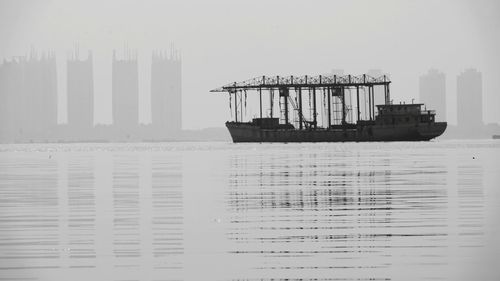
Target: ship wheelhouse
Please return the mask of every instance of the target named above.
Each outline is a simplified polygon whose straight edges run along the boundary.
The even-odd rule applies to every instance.
[[[400,125],[405,124],[418,126],[420,124],[424,123],[426,124],[435,122],[435,114],[436,114],[434,110],[422,110],[423,104],[387,104],[385,105],[377,105],[378,111],[378,115],[376,116],[375,123],[378,125]]]

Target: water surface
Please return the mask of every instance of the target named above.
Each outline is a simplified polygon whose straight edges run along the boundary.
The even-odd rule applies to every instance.
[[[0,145],[0,280],[500,280],[500,271],[497,260],[500,255],[500,141],[444,141],[408,143],[236,144],[228,143],[84,144]]]

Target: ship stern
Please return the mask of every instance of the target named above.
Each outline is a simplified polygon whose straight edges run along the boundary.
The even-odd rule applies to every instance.
[[[418,132],[422,140],[429,140],[438,137],[444,133],[447,127],[447,122],[434,122],[436,123],[432,123],[427,126],[419,126]]]

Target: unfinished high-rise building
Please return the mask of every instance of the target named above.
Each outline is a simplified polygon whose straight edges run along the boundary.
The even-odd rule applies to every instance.
[[[1,136],[2,140],[16,141],[29,141],[44,140],[51,136],[52,131],[56,128],[57,122],[57,77],[55,56],[51,53],[45,53],[39,56],[32,50],[30,55],[25,57],[17,57],[10,60],[5,60],[0,67],[0,86],[1,122]]]
[[[43,135],[46,136],[57,126],[57,76],[55,54],[43,54],[40,58],[32,58],[27,61],[27,68],[25,74],[26,95],[28,96],[28,102],[31,102],[30,106],[31,112],[25,114],[29,115],[26,126],[33,134],[33,138]]]
[[[458,109],[457,114],[458,127],[462,129],[471,130],[471,132],[479,128],[483,125],[483,121],[482,117],[483,113],[482,102],[482,73],[474,69],[467,69],[457,77],[457,105]]]
[[[71,129],[82,133],[91,129],[94,123],[94,91],[93,68],[92,53],[89,51],[87,59],[83,60],[79,59],[78,51],[77,51],[67,60],[67,86],[68,118],[68,125]]]
[[[163,52],[154,52],[152,57],[151,74],[151,98],[152,120],[152,125],[157,130],[161,130],[157,133],[163,136],[172,137],[182,129],[182,90],[181,83],[182,79],[181,72],[181,60],[179,55],[174,49],[169,56]]]
[[[436,121],[446,121],[446,79],[445,74],[435,69],[430,69],[427,74],[420,76],[419,83],[419,96],[420,102],[424,103],[427,108],[431,109],[436,110]]]
[[[24,116],[20,113],[24,111],[27,105],[25,96],[24,85],[24,78],[25,58],[16,58],[18,59],[4,60],[0,66],[0,139],[3,141],[12,141],[22,132],[21,124],[24,120]]]
[[[139,123],[138,120],[139,113],[138,112],[139,89],[138,80],[138,68],[137,53],[132,54],[127,53],[123,59],[118,59],[116,56],[116,52],[113,52],[112,67],[112,110],[113,124],[120,134],[124,134],[128,135],[136,129]]]

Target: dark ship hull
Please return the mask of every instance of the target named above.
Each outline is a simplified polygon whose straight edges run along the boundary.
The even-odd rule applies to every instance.
[[[323,129],[323,128],[305,130],[301,130],[290,128],[274,128],[264,129],[250,122],[246,123],[242,122],[225,122],[228,129],[234,142],[335,142],[355,142],[378,141],[427,141],[441,135],[445,130],[447,126],[447,122],[438,122],[414,124],[381,125],[375,124],[369,124],[345,126],[338,128]]]

